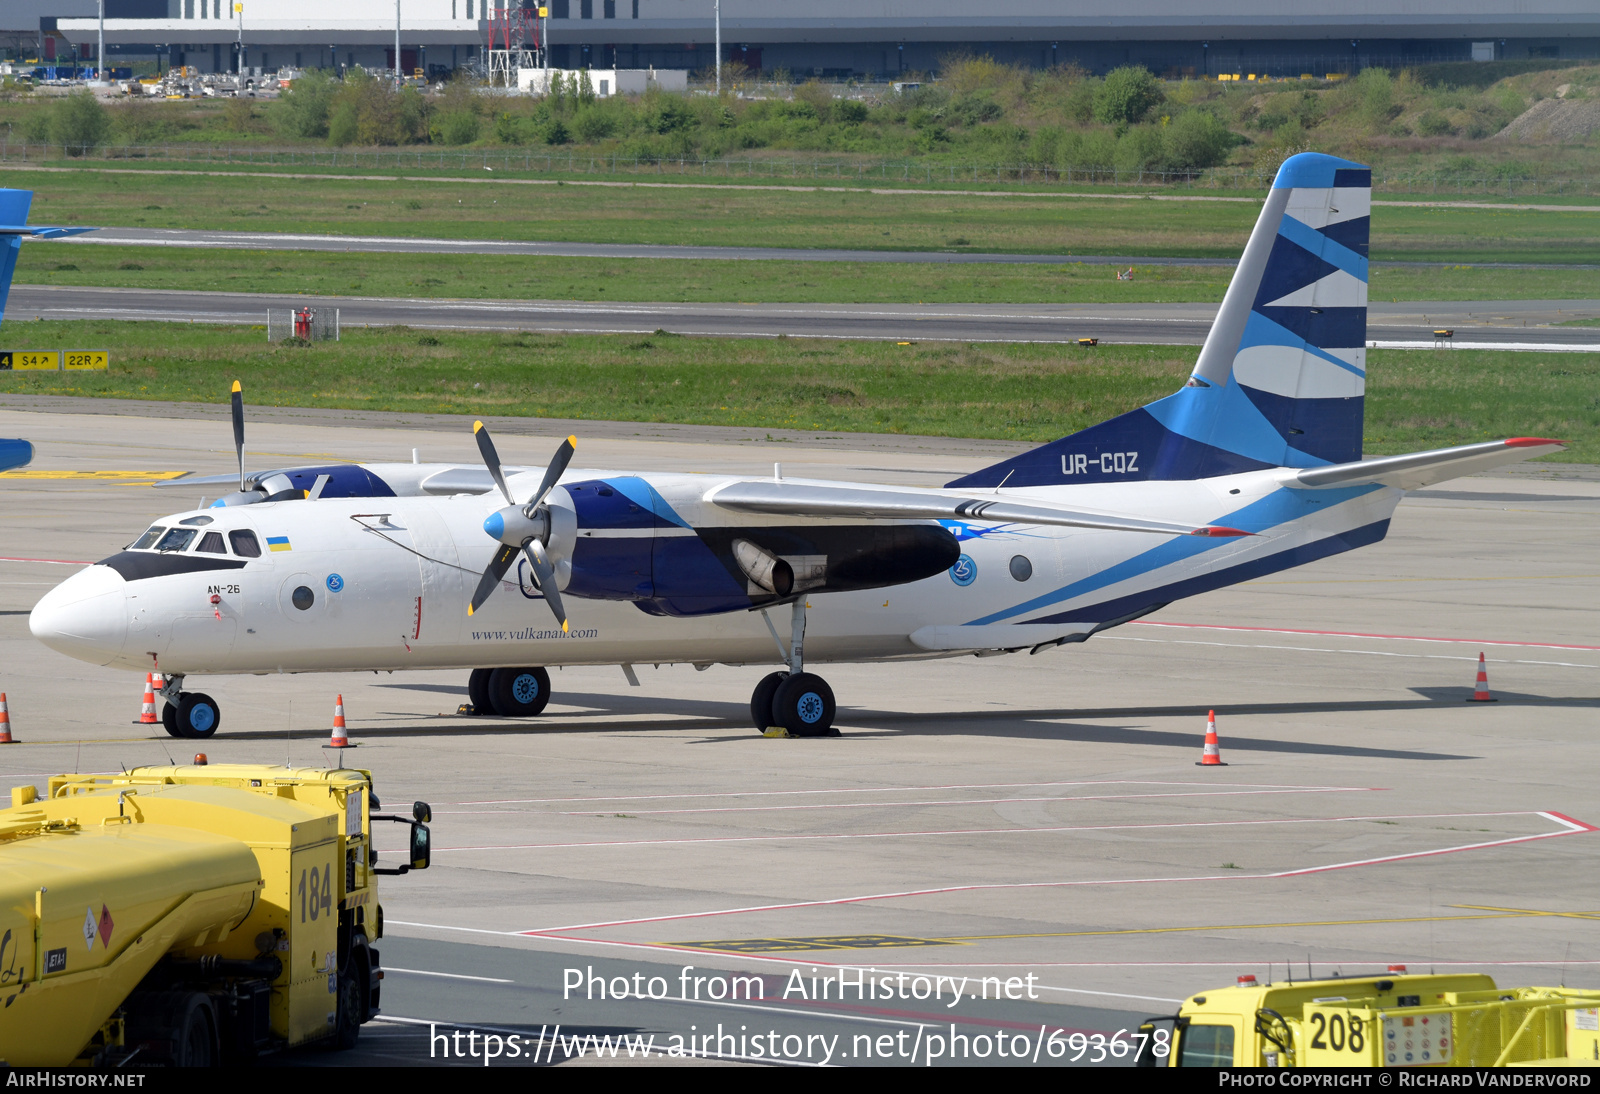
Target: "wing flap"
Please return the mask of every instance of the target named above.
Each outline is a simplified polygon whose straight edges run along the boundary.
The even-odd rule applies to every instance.
[[[1567,447],[1561,440],[1522,437],[1300,470],[1289,477],[1291,484],[1315,489],[1364,484],[1376,484],[1410,490],[1500,466],[1562,451]]]
[[[1166,522],[1024,504],[998,497],[974,498],[929,491],[879,489],[759,480],[729,483],[710,492],[705,499],[722,508],[741,513],[803,517],[877,520],[942,519],[1058,526],[1171,535],[1235,536],[1252,534],[1237,529]]]

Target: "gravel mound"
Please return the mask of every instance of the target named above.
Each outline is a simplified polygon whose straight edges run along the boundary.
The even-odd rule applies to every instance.
[[[1496,136],[1520,140],[1580,141],[1590,137],[1600,130],[1600,100],[1590,99],[1579,100],[1543,99],[1511,122]]]

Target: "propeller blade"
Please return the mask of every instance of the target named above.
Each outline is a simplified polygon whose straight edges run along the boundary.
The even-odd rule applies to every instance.
[[[489,597],[503,578],[517,554],[517,548],[510,546],[502,546],[496,553],[483,575],[469,605],[468,612],[469,616],[475,613]]]
[[[528,503],[529,508],[537,506],[554,486],[565,471],[575,453],[576,436],[569,436],[557,450],[536,493]]]
[[[480,453],[488,470],[508,504],[515,505],[515,501],[508,489],[502,472],[500,460],[488,430],[481,421],[475,421],[473,429]]]
[[[236,380],[232,384],[231,408],[233,431],[239,468],[239,490],[242,494],[245,490],[244,447],[244,417],[242,401],[242,390],[240,382]]]
[[[558,590],[555,572],[549,561],[543,546],[538,539],[531,539],[522,547],[528,558],[536,582],[562,628],[563,633],[568,632],[569,622]]]

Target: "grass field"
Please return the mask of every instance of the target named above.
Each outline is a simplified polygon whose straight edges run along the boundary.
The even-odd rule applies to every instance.
[[[17,283],[212,291],[469,299],[564,300],[632,302],[859,303],[1135,303],[1220,302],[1232,268],[1138,265],[1133,281],[1117,281],[1113,266],[1081,264],[945,264],[568,258],[517,256],[367,254],[293,251],[256,251],[39,243],[24,248],[16,270]],[[1398,301],[1540,299],[1592,299],[1600,295],[1600,279],[1563,270],[1522,270],[1455,266],[1439,268],[1373,268],[1370,297]]]
[[[699,339],[676,336],[558,336],[420,332],[399,328],[346,331],[345,341],[304,347],[268,346],[262,329],[109,322],[40,322],[6,327],[0,341],[18,348],[110,346],[114,363],[108,373],[0,373],[0,391],[223,403],[236,377],[253,404],[706,424],[835,432],[888,432],[1048,441],[1175,391],[1198,354],[1189,347],[898,344],[804,340]],[[1573,442],[1563,460],[1600,463],[1600,354],[1525,354],[1489,351],[1374,351],[1369,354],[1366,451],[1386,454],[1514,435],[1554,436]]]
[[[35,189],[34,223],[493,239],[1081,254],[1236,258],[1260,210],[1255,200],[1241,202],[1059,197],[1040,194],[968,195],[950,193],[806,192],[778,189],[528,186],[488,181],[374,181],[346,177],[83,171],[10,170],[7,185]],[[1600,251],[1600,211],[1377,206],[1373,212],[1372,258],[1470,263],[1492,261],[1590,263]]]

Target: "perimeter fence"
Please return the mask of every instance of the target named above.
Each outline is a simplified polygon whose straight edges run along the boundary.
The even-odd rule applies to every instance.
[[[382,171],[463,171],[517,173],[536,176],[588,176],[624,180],[643,176],[873,184],[974,185],[1018,184],[1260,191],[1270,186],[1274,173],[1241,168],[1212,168],[1190,171],[1028,164],[945,163],[908,159],[875,160],[748,158],[678,158],[528,149],[359,149],[232,147],[201,144],[177,144],[77,147],[0,139],[0,163],[74,164],[115,162],[235,167],[283,167],[335,172]],[[1498,176],[1489,177],[1373,171],[1374,191],[1389,194],[1495,197],[1592,197],[1600,195],[1600,177],[1571,178]]]

